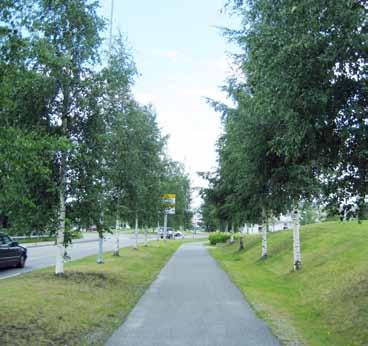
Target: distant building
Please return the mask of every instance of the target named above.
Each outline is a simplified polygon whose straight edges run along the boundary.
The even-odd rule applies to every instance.
[[[278,219],[274,218],[270,220],[269,227],[269,231],[271,232],[275,232],[286,229],[290,229],[292,226],[292,219],[290,215],[281,215]],[[262,231],[262,225],[257,224],[253,224],[253,225],[244,226],[242,230],[245,233],[252,234],[256,234]]]

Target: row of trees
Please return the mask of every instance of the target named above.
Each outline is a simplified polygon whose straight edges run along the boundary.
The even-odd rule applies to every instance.
[[[56,233],[58,248],[56,274],[63,273],[64,247],[71,241],[70,232],[72,227],[86,228],[96,224],[102,246],[103,233],[122,221],[146,227],[156,225],[160,217],[160,193],[177,193],[179,201],[174,225],[189,225],[190,186],[188,178],[180,164],[172,161],[166,154],[166,137],[161,134],[153,107],[139,104],[134,98],[131,89],[137,72],[134,63],[121,35],[114,39],[108,53],[104,53],[102,36],[106,23],[98,14],[98,2],[84,0],[22,0],[18,1],[1,1],[0,6],[0,216],[1,226],[11,232],[26,233],[31,231]],[[117,237],[116,255],[119,250]]]
[[[213,227],[214,220],[227,224],[242,225],[246,223],[264,224],[262,256],[267,257],[267,228],[269,217],[292,211],[294,218],[294,268],[299,269],[301,265],[299,234],[300,209],[307,203],[320,203],[337,212],[340,205],[356,198],[359,217],[363,209],[368,188],[368,101],[367,74],[368,70],[367,29],[368,2],[340,0],[329,1],[261,0],[243,1],[236,0],[228,2],[227,8],[243,18],[240,31],[225,30],[226,37],[236,42],[242,52],[235,57],[241,73],[229,79],[226,89],[236,106],[232,107],[211,101],[215,108],[222,113],[224,132],[218,142],[218,171],[206,175],[209,182],[209,188],[203,190],[204,202],[202,209],[208,224]]]

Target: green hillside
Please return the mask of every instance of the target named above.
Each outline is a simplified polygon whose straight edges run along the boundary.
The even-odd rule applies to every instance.
[[[295,339],[300,342],[296,344],[308,345],[339,346],[368,345],[368,221],[361,224],[354,222],[341,223],[335,222],[328,222],[320,224],[308,225],[302,228],[301,234],[303,267],[301,272],[292,272],[292,231],[269,234],[269,258],[263,261],[259,259],[261,251],[260,236],[247,236],[245,241],[246,251],[238,252],[239,244],[211,248],[211,252],[244,293],[259,315],[266,320],[285,345],[295,345]]]

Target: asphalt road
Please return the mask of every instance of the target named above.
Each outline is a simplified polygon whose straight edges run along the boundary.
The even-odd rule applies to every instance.
[[[130,314],[125,322],[113,335],[105,346],[251,346],[280,346],[279,342],[272,334],[264,322],[257,317],[248,304],[241,293],[209,254],[203,244],[194,243],[183,245],[171,259],[151,286]]]
[[[55,259],[56,249],[54,245],[41,245],[33,247],[26,244],[24,246],[28,248],[28,256],[25,268],[0,269],[0,279],[4,279],[10,277],[18,275],[37,269],[51,266],[55,264]],[[68,247],[68,253],[71,257],[72,260],[81,258],[92,255],[97,254],[98,250],[98,235],[96,234],[94,239],[90,236],[86,239],[82,240],[81,242],[77,241],[70,247]],[[131,246],[135,244],[135,236],[131,234],[120,234],[120,246],[123,247]],[[114,238],[109,234],[104,242],[104,251],[112,251],[114,247]],[[145,237],[141,234],[139,236],[139,242],[143,242]],[[157,239],[157,235],[149,235],[149,239]]]

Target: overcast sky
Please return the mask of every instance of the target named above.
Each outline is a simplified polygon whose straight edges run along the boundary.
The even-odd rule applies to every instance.
[[[216,164],[215,143],[220,133],[220,118],[205,101],[205,97],[223,101],[226,96],[219,90],[230,71],[230,62],[226,55],[232,48],[226,41],[216,27],[223,26],[234,26],[235,19],[220,12],[226,0],[160,0],[150,1],[114,0],[114,31],[119,30],[126,35],[134,56],[140,75],[134,88],[134,93],[137,100],[143,103],[152,103],[157,112],[159,123],[164,133],[170,136],[168,147],[172,158],[185,163],[186,169],[191,175],[193,186],[203,186],[203,182],[197,177],[196,172],[212,170]],[[109,17],[111,0],[101,0],[103,16]]]

